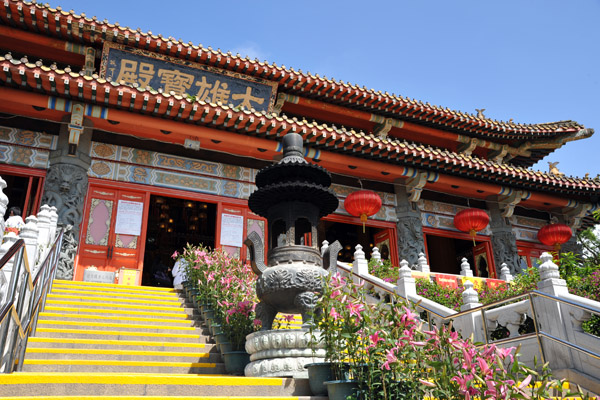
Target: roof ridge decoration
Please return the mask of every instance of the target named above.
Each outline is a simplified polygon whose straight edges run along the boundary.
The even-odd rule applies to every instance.
[[[195,45],[191,42],[185,43],[172,37],[164,38],[161,34],[155,35],[150,31],[143,33],[140,28],[134,29],[120,26],[118,22],[111,24],[106,20],[100,21],[95,17],[89,18],[83,13],[79,15],[72,10],[68,12],[32,1],[14,0],[4,0],[4,15],[0,14],[0,18],[10,19],[15,22],[10,4],[15,5],[19,20],[19,24],[25,28],[31,27],[55,36],[65,28],[66,37],[72,37],[76,34],[79,40],[101,45],[104,40],[149,49],[154,40],[154,51],[170,55],[174,48],[176,57],[182,57],[189,61],[195,53],[195,62],[201,61],[207,64],[271,80],[278,81],[280,88],[324,98],[331,102],[338,102],[371,110],[386,116],[392,115],[438,126],[447,129],[463,131],[478,135],[486,135],[500,138],[508,136],[541,137],[565,133],[565,128],[571,132],[585,129],[584,126],[573,121],[562,121],[539,124],[527,124],[479,118],[474,114],[434,105],[399,95],[378,91],[357,85],[298,70],[256,59],[254,60],[210,47],[204,48],[201,44]],[[50,20],[55,21],[62,19],[61,23],[54,30],[49,29]],[[41,13],[41,18],[37,18],[37,11]],[[55,17],[51,19],[48,13]]]
[[[283,115],[241,109],[221,104],[206,103],[199,100],[193,101],[187,97],[119,84],[95,77],[91,77],[30,62],[25,58],[17,61],[8,54],[0,57],[0,79],[6,87],[17,87],[48,95],[104,105],[152,116],[162,116],[176,121],[220,127],[246,134],[281,137],[289,132],[299,133],[308,145],[340,153],[348,153],[363,158],[379,159],[384,162],[416,166],[422,169],[442,169],[450,174],[475,177],[480,179],[493,174],[495,178],[505,184],[512,184],[511,177],[524,177],[523,186],[564,191],[576,190],[586,192],[600,189],[600,182],[592,179],[560,176],[512,165],[503,164],[438,148],[396,139],[378,138],[373,134],[289,118]]]

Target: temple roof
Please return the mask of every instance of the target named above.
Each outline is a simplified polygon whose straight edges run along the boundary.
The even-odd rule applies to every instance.
[[[550,147],[538,146],[531,154],[530,159],[521,159],[519,165],[531,165],[567,141],[590,136],[594,131],[574,121],[563,121],[533,124],[528,124],[500,121],[435,105],[386,92],[377,91],[349,83],[270,63],[233,54],[172,38],[122,26],[82,14],[78,15],[72,11],[66,12],[59,7],[55,9],[45,5],[18,0],[6,0],[0,13],[0,17],[6,25],[75,43],[73,49],[81,44],[101,48],[104,42],[114,42],[146,50],[277,82],[280,91],[317,99],[350,108],[374,113],[384,118],[395,118],[447,131],[458,132],[492,141],[501,141],[519,145],[525,141],[544,142],[549,141],[553,143]]]
[[[305,145],[314,148],[389,164],[405,166],[478,180],[492,182],[507,186],[539,191],[553,192],[565,195],[580,195],[587,198],[600,193],[600,181],[586,178],[576,178],[533,170],[505,163],[500,163],[431,146],[417,144],[394,138],[380,138],[373,134],[264,113],[217,104],[207,103],[197,100],[193,101],[187,97],[134,87],[45,66],[40,63],[32,63],[0,56],[0,85],[43,94],[49,96],[48,104],[57,97],[105,107],[113,108],[164,119],[235,132],[239,134],[279,140],[279,138],[289,132],[299,133],[303,138]],[[382,180],[385,174],[382,170]]]

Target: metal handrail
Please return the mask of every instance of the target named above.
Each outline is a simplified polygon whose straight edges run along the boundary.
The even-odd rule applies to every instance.
[[[541,338],[546,338],[569,348],[585,354],[596,359],[600,360],[600,354],[582,347],[563,339],[554,336],[546,332],[539,330],[538,325],[533,298],[538,297],[544,298],[594,313],[600,314],[600,308],[597,308],[571,300],[564,299],[556,296],[541,292],[537,290],[534,290],[529,292],[504,299],[453,314],[449,316],[444,316],[429,308],[421,304],[417,304],[417,307],[427,312],[429,323],[431,327],[431,314],[444,322],[450,321],[463,316],[479,313],[481,316],[484,333],[485,341],[482,345],[487,345],[491,343],[489,339],[486,324],[485,311],[491,308],[494,308],[526,298],[528,299],[532,310],[531,316],[534,321],[534,326],[535,332],[514,337],[495,340],[492,342],[497,345],[520,341],[535,337],[537,340],[541,358],[543,363],[547,362]],[[378,282],[367,276],[356,274],[351,267],[339,263],[336,265],[349,274],[375,286],[391,295],[399,297],[406,301],[410,301],[389,288],[383,286]]]
[[[11,273],[6,302],[0,310],[0,372],[8,373],[21,370],[24,356],[29,336],[35,333],[39,312],[44,309],[46,297],[50,290],[55,276],[64,233],[62,229],[57,232],[57,236],[33,278],[28,259],[24,241],[21,239],[17,240],[0,260],[0,271],[13,258],[13,268]]]

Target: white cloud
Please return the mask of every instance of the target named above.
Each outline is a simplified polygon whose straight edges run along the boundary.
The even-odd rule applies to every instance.
[[[262,61],[267,59],[267,53],[263,52],[263,51],[257,43],[251,42],[247,42],[237,46],[231,51],[234,55],[238,53],[243,57],[248,56],[248,58],[253,59],[257,58]]]

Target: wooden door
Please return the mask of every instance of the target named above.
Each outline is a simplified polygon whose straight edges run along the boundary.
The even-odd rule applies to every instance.
[[[491,258],[488,252],[489,244],[488,242],[483,242],[476,245],[473,249],[473,260],[474,264],[472,267],[475,276],[486,278],[495,278],[495,272],[491,265]]]
[[[91,186],[87,198],[74,280],[82,280],[85,268],[94,268],[100,271],[114,272],[122,268],[142,270],[142,265],[148,207],[145,193]]]
[[[392,237],[390,229],[384,229],[374,235],[374,247],[377,247],[380,253],[383,260],[387,259],[392,261],[396,260],[395,253],[396,253],[396,249],[392,242]],[[367,254],[367,258],[371,256]]]

